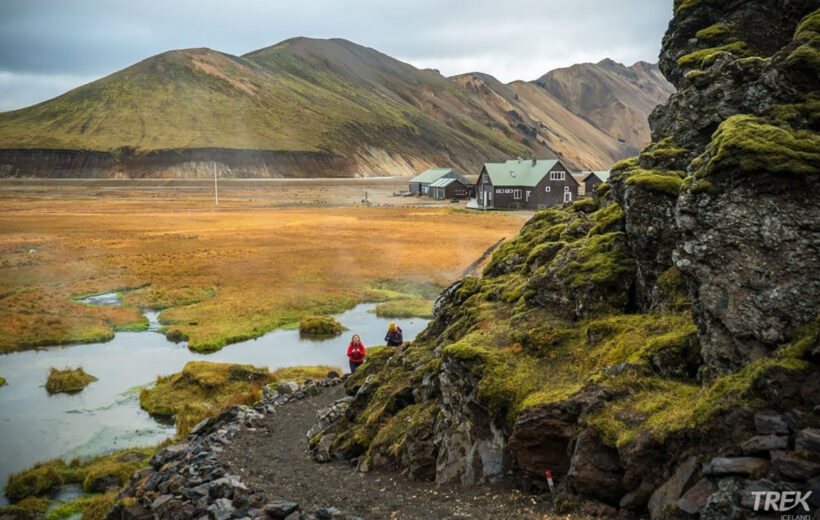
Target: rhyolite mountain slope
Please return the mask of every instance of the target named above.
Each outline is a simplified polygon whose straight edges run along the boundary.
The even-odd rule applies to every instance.
[[[48,101],[23,109],[0,113],[0,176],[163,177],[193,177],[211,175],[211,160],[227,176],[329,176],[409,174],[432,165],[453,166],[472,173],[483,161],[519,156],[560,156],[577,168],[607,169],[613,162],[637,152],[640,141],[608,118],[624,122],[644,138],[647,134],[646,115],[673,90],[659,75],[643,72],[657,67],[640,63],[628,68],[609,61],[582,66],[592,74],[562,80],[562,99],[534,83],[516,82],[506,85],[487,75],[476,74],[447,78],[433,70],[421,70],[369,48],[345,40],[296,38],[238,57],[203,48],[168,51]],[[594,90],[598,104],[589,111],[568,92]]]
[[[345,384],[351,399],[345,415],[311,439],[315,458],[357,459],[360,470],[396,468],[416,478],[464,484],[506,481],[531,490],[546,490],[545,471],[552,471],[557,483],[556,506],[562,510],[578,507],[601,516],[624,518],[755,518],[752,491],[792,490],[820,495],[820,139],[820,13],[817,0],[678,0],[662,46],[660,67],[678,90],[650,116],[651,142],[637,156],[615,164],[610,178],[591,198],[537,213],[516,236],[499,247],[480,277],[465,277],[440,294],[432,323],[405,349],[370,348],[368,360]],[[811,499],[811,511],[797,511],[815,517],[820,501]]]
[[[634,148],[640,149],[650,140],[649,127],[644,124],[649,113],[659,104],[663,103],[674,91],[674,87],[664,79],[657,65],[639,61],[630,68],[606,58],[597,64],[584,63],[549,72],[534,82],[548,92],[576,115],[590,122],[597,128]]]

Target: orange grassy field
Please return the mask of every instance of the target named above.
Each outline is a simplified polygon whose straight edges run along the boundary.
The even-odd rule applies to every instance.
[[[0,353],[40,345],[101,340],[112,337],[116,329],[140,329],[146,325],[138,308],[164,308],[161,318],[170,336],[189,339],[189,347],[202,351],[215,350],[229,343],[257,336],[308,314],[337,312],[362,301],[384,300],[446,284],[459,277],[463,270],[501,237],[511,237],[524,222],[520,216],[469,213],[442,208],[399,208],[315,207],[276,209],[205,209],[201,203],[190,205],[179,199],[164,201],[4,196],[0,204]],[[123,289],[126,307],[91,307],[73,301],[77,296]]]

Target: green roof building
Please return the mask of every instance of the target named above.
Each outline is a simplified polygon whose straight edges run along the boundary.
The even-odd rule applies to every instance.
[[[483,209],[539,209],[571,202],[578,199],[582,193],[581,184],[558,159],[540,160],[530,160],[518,159],[497,163],[485,163],[476,186],[477,206]]]

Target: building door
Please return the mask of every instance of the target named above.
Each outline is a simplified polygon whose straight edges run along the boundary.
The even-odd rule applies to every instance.
[[[526,190],[526,196],[525,201],[528,202],[529,202],[531,195],[531,190]]]
[[[571,202],[572,200],[572,193],[569,191],[565,191],[564,194],[564,202]]]

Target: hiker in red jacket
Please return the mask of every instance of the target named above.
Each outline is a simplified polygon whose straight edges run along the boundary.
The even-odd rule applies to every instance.
[[[350,370],[351,374],[364,362],[365,355],[365,348],[361,341],[360,336],[356,333],[352,338],[347,351],[347,355],[349,359]]]

